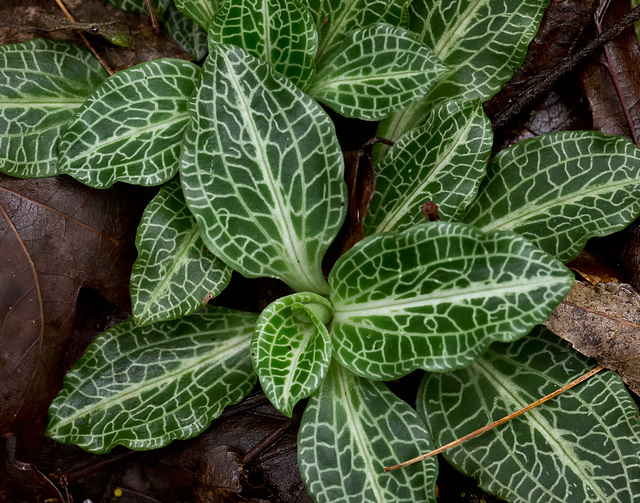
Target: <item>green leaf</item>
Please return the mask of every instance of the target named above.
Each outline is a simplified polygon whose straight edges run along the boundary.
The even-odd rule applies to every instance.
[[[471,226],[458,223],[430,222],[410,228],[399,234],[393,232],[376,234],[358,243],[339,259],[330,274],[331,299],[335,312],[331,328],[334,358],[355,373],[374,380],[396,379],[418,368],[441,371],[467,366],[494,341],[512,341],[526,334],[537,324],[542,323],[569,291],[573,282],[573,274],[558,261],[535,247],[518,235],[510,232],[483,233]]]
[[[426,43],[450,70],[424,98],[402,113],[388,118],[379,127],[377,135],[395,141],[407,131],[423,123],[432,107],[444,101],[480,99],[484,102],[498,92],[524,60],[529,44],[537,32],[539,24],[550,0],[470,0],[452,2],[425,0],[414,0],[410,8],[411,20],[410,29],[418,34],[421,40]]]
[[[314,57],[317,50],[318,39],[316,30],[308,9],[297,0],[228,0],[217,13],[208,29],[209,43],[233,44],[243,49],[248,53],[269,63],[279,72],[293,80],[296,85],[302,89],[307,87],[315,73]]]
[[[277,300],[269,305],[261,314],[257,321],[251,347],[253,365],[265,394],[276,408],[288,417],[292,416],[293,409],[298,401],[309,396],[319,387],[331,361],[331,342],[326,326],[333,313],[332,306],[326,298],[312,293],[296,293]]]
[[[143,450],[159,448],[176,439],[186,439],[197,435],[209,426],[212,420],[220,415],[226,405],[237,403],[250,392],[256,381],[249,354],[250,337],[258,315],[209,306],[200,313],[174,321],[161,323],[147,327],[137,327],[131,318],[107,331],[91,344],[84,355],[66,376],[62,390],[50,405],[47,435],[58,442],[77,445],[90,452],[105,453],[120,444],[132,449]]]
[[[640,214],[640,149],[622,137],[605,135],[599,132],[579,131],[542,135],[522,141],[498,154],[489,165],[487,177],[481,186],[478,198],[470,205],[464,221],[486,230],[510,229],[526,237],[539,247],[567,263],[580,252],[590,237],[607,235],[624,228]]]
[[[203,239],[210,250],[234,269],[248,277],[274,277],[283,280],[295,290],[328,293],[328,287],[321,270],[322,257],[339,230],[345,215],[346,187],[343,178],[344,165],[333,124],[321,107],[270,66],[234,46],[215,44],[204,67],[202,82],[190,104],[192,121],[184,137],[181,171],[183,189],[188,206],[197,219]]]
[[[157,185],[163,183],[175,175],[179,167],[180,142],[188,121],[187,102],[196,85],[200,69],[188,61],[169,59],[160,59],[143,63],[117,73],[110,77],[92,93],[67,128],[59,144],[59,171],[72,176],[83,183],[96,188],[107,188],[117,181],[143,185]]]
[[[376,167],[377,179],[376,188],[365,223],[368,234],[390,230],[401,231],[425,220],[421,207],[427,200],[437,203],[440,217],[444,220],[458,220],[477,193],[478,186],[486,173],[486,165],[491,153],[493,137],[490,123],[478,101],[466,102],[449,102],[435,108],[423,127],[413,129],[398,140],[387,155]]]
[[[91,93],[108,75],[106,71],[92,54],[79,46],[68,42],[34,39],[22,43],[0,46],[0,172],[19,178],[39,178],[57,175],[57,144],[60,135],[77,110]]]
[[[408,23],[408,4],[412,0],[304,0],[311,12],[314,19],[316,28],[319,34],[319,46],[316,58],[316,64],[320,67],[324,66],[339,50],[347,34],[355,29],[364,27],[374,23],[383,22],[394,25],[405,27]]]
[[[232,272],[223,262],[208,251],[200,237],[196,221],[186,206],[177,177],[165,185],[147,207],[143,215],[136,237],[138,257],[133,266],[130,286],[133,315],[137,325],[142,326],[161,321],[179,318],[192,313],[204,306],[209,299],[219,294],[227,286]]]
[[[483,489],[513,503],[547,502],[552,503],[633,503],[640,493],[640,426],[637,407],[618,375],[609,371],[602,371],[587,381],[505,424],[444,452],[443,456],[460,471],[475,478]],[[426,375],[418,394],[418,412],[426,421],[437,445],[443,445],[518,410],[587,372],[594,366],[549,332],[526,337],[509,345],[495,344],[476,362],[467,368],[450,373]]]
[[[175,0],[175,5],[178,10],[197,23],[205,30],[207,29],[217,11],[222,5],[224,0]]]
[[[413,409],[389,391],[383,383],[369,381],[355,376],[333,362],[319,391],[311,397],[303,416],[298,437],[298,460],[302,478],[315,503],[343,503],[352,502],[435,503],[435,483],[438,471],[437,460],[433,458],[402,470],[385,473],[383,467],[395,464],[400,460],[409,459],[434,448],[422,422]]]
[[[108,2],[124,12],[133,12],[148,15],[148,11],[145,0],[108,0]],[[157,17],[161,18],[166,10],[173,4],[172,0],[152,0]]]
[[[196,61],[201,60],[206,54],[208,50],[207,33],[200,25],[184,14],[173,6],[170,6],[165,13],[163,21],[165,28],[170,36]]]
[[[430,49],[415,39],[413,35],[403,29],[387,24],[380,23],[352,32],[344,41],[338,52],[317,72],[316,77],[308,91],[313,98],[325,104],[346,117],[368,120],[379,120],[394,112],[400,111],[423,96],[438,80],[445,73],[446,69]]]

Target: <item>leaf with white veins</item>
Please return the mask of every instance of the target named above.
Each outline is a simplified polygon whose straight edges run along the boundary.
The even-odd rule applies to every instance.
[[[571,288],[574,275],[557,260],[543,252],[516,233],[501,231],[486,234],[471,226],[458,223],[428,222],[411,228],[399,234],[392,232],[376,234],[359,242],[338,260],[329,277],[334,316],[330,329],[334,358],[358,375],[377,380],[396,379],[418,368],[441,371],[463,367],[475,359],[494,341],[512,341],[528,333],[535,325],[543,322]]]
[[[273,302],[262,312],[257,322],[251,347],[253,365],[265,394],[276,408],[290,418],[294,407],[299,400],[309,396],[319,387],[331,361],[331,342],[326,326],[333,313],[330,302],[322,296],[311,293],[296,293]]]
[[[186,202],[197,220],[206,246],[231,267],[247,277],[275,277],[284,281],[295,290],[327,294],[328,286],[321,270],[322,257],[339,230],[345,215],[346,187],[343,178],[344,164],[332,122],[320,106],[269,65],[234,46],[215,44],[204,66],[202,82],[190,102],[191,122],[184,137],[181,168],[181,179]]]
[[[0,172],[19,178],[39,178],[57,175],[57,147],[59,137],[78,109],[92,92],[109,75],[89,51],[73,43],[43,39],[36,39],[21,43],[0,46]]]
[[[190,314],[204,306],[209,299],[219,294],[227,285],[231,277],[231,269],[207,250],[200,236],[196,221],[186,206],[177,177],[166,184],[146,208],[136,235],[137,259],[133,266],[130,286],[133,317],[139,326],[177,318]]]
[[[478,198],[470,204],[463,221],[485,230],[512,230],[524,236],[540,248],[566,262],[574,258],[582,249],[590,237],[607,235],[622,229],[634,220],[640,212],[640,150],[632,143],[622,137],[605,135],[594,131],[575,131],[542,135],[522,141],[498,154],[489,165],[486,178],[480,188]]]
[[[446,68],[438,59],[430,48],[415,39],[414,35],[400,28],[382,22],[368,27],[356,30],[345,38],[340,49],[323,67],[318,69],[315,79],[307,92],[315,99],[325,104],[346,117],[373,121],[382,119],[391,113],[402,110],[423,96],[438,80],[445,73]]]
[[[385,473],[384,467],[396,463],[398,459],[409,459],[434,448],[423,423],[412,408],[397,397],[382,383],[370,381],[353,375],[334,361],[321,387],[310,399],[303,416],[298,436],[298,460],[303,481],[316,503],[341,503],[356,502],[379,503],[435,503],[435,485],[438,469],[437,460],[433,458],[401,470]]]
[[[186,439],[197,435],[209,426],[212,420],[221,414],[225,406],[237,403],[250,392],[256,381],[249,353],[250,340],[257,315],[208,305],[202,312],[175,321],[165,322],[146,327],[137,327],[131,318],[105,332],[95,340],[66,376],[62,390],[50,405],[47,435],[58,442],[77,445],[91,452],[106,453],[119,444],[138,450],[157,449],[176,439]]]

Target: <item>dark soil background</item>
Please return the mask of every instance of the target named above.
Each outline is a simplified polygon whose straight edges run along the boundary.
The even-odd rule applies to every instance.
[[[91,455],[76,447],[58,444],[44,437],[48,404],[60,388],[63,376],[97,334],[129,317],[128,275],[135,256],[133,240],[141,212],[157,190],[118,185],[106,191],[92,191],[67,178],[30,181],[15,180],[0,175],[0,237],[7,235],[10,224],[15,226],[38,271],[43,298],[41,324],[13,326],[26,345],[20,371],[8,376],[0,373],[6,391],[0,396],[0,502],[120,502],[124,503],[239,502],[311,502],[299,477],[296,458],[296,435],[303,404],[299,404],[292,420],[277,412],[258,389],[241,404],[228,408],[200,437],[177,442],[157,451],[137,452],[119,448],[106,455]],[[523,138],[559,130],[595,129],[636,140],[640,134],[640,52],[631,28],[569,73],[556,75],[558,67],[630,10],[628,0],[555,0],[551,4],[524,64],[507,86],[484,107],[495,124],[495,152]],[[76,18],[83,21],[123,20],[130,26],[135,43],[131,49],[113,48],[97,38],[90,41],[115,71],[155,57],[189,57],[168,36],[153,34],[146,17],[122,13],[100,0],[65,2]],[[638,224],[608,239],[593,240],[574,265],[581,271],[602,271],[638,288],[640,284]],[[47,35],[39,27],[42,13],[62,15],[53,0],[3,0],[0,6],[0,45]],[[371,168],[367,153],[359,148],[375,135],[375,124],[343,119],[332,113],[348,162],[349,183],[357,200],[370,190]],[[289,290],[276,280],[248,280],[236,274],[227,290],[211,302],[244,310],[258,311]],[[498,502],[440,459],[439,502]],[[0,238],[0,281],[20,268],[7,262],[18,258],[17,243]],[[414,398],[421,375],[417,372],[389,386],[410,403]],[[358,239],[357,221],[349,220],[333,252],[334,259],[343,247]],[[6,325],[0,335],[0,345],[15,344]],[[512,105],[534,95],[521,112],[513,112]],[[50,37],[77,40],[73,33],[57,32]],[[92,229],[78,228],[77,221],[88,222]]]

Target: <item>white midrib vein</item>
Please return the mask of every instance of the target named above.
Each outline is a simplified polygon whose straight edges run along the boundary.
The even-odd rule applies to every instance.
[[[377,472],[371,461],[373,453],[371,453],[367,447],[368,443],[362,433],[359,423],[355,418],[357,414],[352,408],[352,401],[347,390],[350,388],[355,389],[356,387],[349,386],[347,369],[339,369],[337,373],[338,375],[338,384],[340,391],[341,404],[344,408],[347,419],[347,427],[358,448],[356,455],[360,455],[363,460],[364,465],[364,474],[369,483],[364,485],[372,490],[375,496],[375,502],[382,502],[386,500],[384,489],[380,486],[377,478],[371,475]],[[338,425],[338,430],[342,426]]]
[[[283,391],[282,396],[287,398],[288,403],[290,399],[290,391],[293,384],[297,377],[297,372],[299,361],[301,360],[302,356],[306,354],[306,350],[315,332],[315,324],[310,332],[306,330],[303,332],[303,336],[298,347],[293,351],[293,355],[289,367],[293,370],[287,373],[283,387]]]
[[[530,424],[544,437],[547,442],[559,455],[559,459],[564,459],[570,461],[565,464],[570,466],[574,473],[577,474],[582,481],[591,488],[598,497],[598,501],[604,502],[609,500],[608,496],[604,494],[598,485],[586,484],[592,479],[591,475],[585,471],[579,462],[575,462],[574,457],[575,453],[570,445],[564,445],[561,439],[553,436],[549,432],[553,431],[553,427],[549,423],[538,410],[534,409],[526,413]],[[530,401],[521,399],[518,393],[518,389],[509,386],[509,376],[504,376],[503,380],[495,377],[493,371],[497,372],[496,367],[487,368],[481,359],[476,361],[476,365],[493,385],[498,390],[502,389],[511,399],[515,405],[514,410],[516,410],[529,405]]]
[[[326,64],[325,59],[332,54],[325,54],[324,52],[334,39],[336,35],[344,32],[343,26],[344,20],[349,18],[358,1],[359,0],[351,0],[347,8],[341,10],[334,23],[333,20],[329,19],[329,30],[326,37],[318,44],[316,63],[320,66],[325,66]],[[320,27],[318,27],[318,31],[320,31]],[[338,48],[334,46],[334,50]]]
[[[559,283],[565,282],[563,278],[553,277],[546,277],[533,280],[525,279],[504,284],[497,286],[493,284],[481,284],[482,288],[472,288],[450,292],[443,291],[437,291],[427,296],[413,298],[406,300],[394,300],[392,296],[379,301],[348,305],[341,304],[339,300],[334,303],[334,322],[339,321],[343,318],[349,318],[349,315],[354,313],[359,316],[370,315],[382,315],[392,316],[403,310],[428,306],[432,306],[444,303],[458,303],[462,301],[481,298],[500,297],[510,294],[528,293],[539,287],[553,288]]]
[[[387,230],[393,230],[394,225],[409,211],[414,202],[414,199],[423,193],[427,185],[437,180],[437,175],[450,165],[450,161],[455,153],[455,148],[458,144],[461,138],[466,135],[473,125],[473,121],[468,121],[464,129],[457,128],[457,133],[451,142],[448,151],[440,158],[438,163],[428,174],[421,183],[400,198],[399,204],[388,213],[379,225],[375,228],[375,232],[383,232]]]
[[[546,213],[549,208],[574,204],[585,197],[592,196],[600,196],[611,192],[617,189],[625,189],[631,185],[638,185],[638,181],[626,179],[615,183],[611,183],[574,193],[566,197],[554,199],[544,204],[535,204],[535,201],[522,206],[519,210],[511,211],[504,217],[500,219],[491,220],[489,224],[480,227],[485,232],[496,230],[509,230],[515,228],[521,221],[528,217]]]
[[[367,80],[378,81],[382,79],[386,80],[390,80],[398,78],[412,78],[425,75],[425,70],[409,71],[402,71],[384,73],[384,77],[373,75],[368,77],[364,77],[361,75],[356,75],[352,77],[342,77],[338,79],[329,80],[322,82],[323,75],[317,76],[317,79],[307,92],[313,96],[313,94],[325,89],[331,89],[344,84],[352,84],[356,83],[360,84],[367,85]],[[409,89],[404,91],[415,93],[415,90]]]
[[[175,370],[144,382],[144,383],[127,391],[115,394],[107,399],[104,399],[89,406],[78,409],[75,413],[70,415],[57,423],[56,430],[74,421],[77,417],[89,414],[95,410],[104,409],[108,409],[117,404],[120,404],[132,397],[142,395],[147,389],[157,388],[164,382],[170,383],[175,382],[177,376],[188,373],[192,370],[212,361],[226,362],[232,356],[243,352],[244,346],[248,350],[251,340],[244,335],[234,337],[226,341],[222,347],[215,348],[198,357],[186,360],[182,360],[183,364]]]
[[[486,0],[477,0],[474,2],[470,3],[466,10],[457,17],[455,22],[444,32],[434,47],[434,51],[443,62],[458,46],[458,43],[465,38],[460,35],[466,32],[469,25],[475,16],[480,7],[486,4]]]
[[[298,271],[300,277],[304,278],[306,283],[311,286],[316,283],[308,276],[307,272],[302,266],[304,258],[304,253],[299,248],[297,241],[293,237],[293,225],[290,219],[290,213],[285,203],[269,168],[266,153],[255,123],[252,117],[248,112],[249,106],[247,102],[242,88],[235,73],[232,69],[233,65],[221,51],[220,54],[230,71],[228,73],[230,81],[241,103],[239,109],[250,136],[258,154],[256,161],[262,172],[264,179],[267,180],[272,190],[272,194],[276,203],[278,213],[283,219],[276,219],[276,225],[280,228],[280,232],[283,238],[283,249],[289,252],[293,252],[290,256],[290,261]],[[286,278],[290,281],[292,278]]]

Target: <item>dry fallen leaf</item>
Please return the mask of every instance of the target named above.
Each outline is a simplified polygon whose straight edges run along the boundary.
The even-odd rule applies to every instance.
[[[640,294],[628,284],[616,283],[601,283],[593,286],[587,282],[576,282],[566,299],[556,308],[545,324],[548,329],[569,342],[582,354],[596,359],[598,363],[604,367],[618,372],[633,391],[640,396]]]

